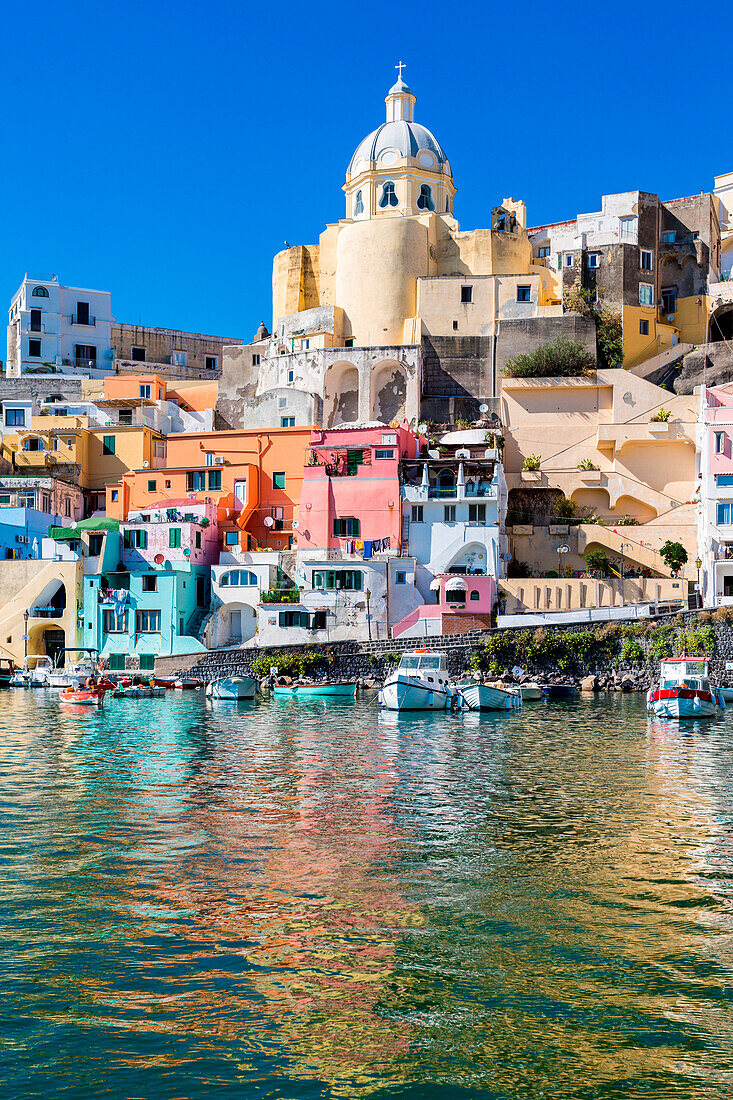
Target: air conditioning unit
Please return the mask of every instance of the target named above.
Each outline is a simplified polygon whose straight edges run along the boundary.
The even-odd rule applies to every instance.
[[[215,456],[213,459],[213,464],[219,466],[223,466],[225,463],[225,458],[222,456]]]

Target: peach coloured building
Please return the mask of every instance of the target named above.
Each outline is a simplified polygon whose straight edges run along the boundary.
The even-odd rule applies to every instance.
[[[189,432],[169,436],[166,465],[163,469],[144,468],[125,474],[120,481],[107,487],[107,516],[125,520],[131,510],[139,511],[167,506],[168,502],[183,498],[217,504],[221,548],[287,550],[291,544],[293,532],[292,523],[300,496],[306,450],[313,428],[308,426],[299,428],[276,428],[272,430]]]

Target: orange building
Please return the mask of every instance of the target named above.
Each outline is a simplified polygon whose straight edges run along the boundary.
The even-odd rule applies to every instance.
[[[130,512],[163,506],[168,502],[185,498],[219,504],[218,519],[222,548],[240,545],[242,549],[287,549],[291,545],[293,516],[300,498],[306,452],[313,426],[288,428],[182,433],[168,436],[166,468],[148,468],[124,474],[119,483],[107,485],[106,511],[109,517],[124,520]]]

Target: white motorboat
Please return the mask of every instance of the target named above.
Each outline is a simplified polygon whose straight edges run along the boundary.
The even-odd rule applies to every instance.
[[[519,691],[523,702],[530,701],[539,701],[542,697],[542,691],[540,685],[533,681],[531,682],[524,683],[519,686]]]
[[[67,687],[78,688],[82,686],[88,677],[98,675],[98,651],[92,648],[66,647],[59,652],[56,665],[49,673],[48,682],[49,687],[63,689]],[[85,656],[75,661],[66,662],[66,655],[70,653],[83,653]]]
[[[11,687],[26,687],[33,688],[49,686],[49,680],[53,670],[53,663],[48,655],[29,655],[25,657],[22,669],[16,669],[11,680]]]
[[[206,696],[213,699],[223,699],[227,700],[250,699],[255,698],[258,682],[255,678],[246,676],[219,677],[206,685]]]
[[[701,658],[688,658],[684,657],[662,659],[660,663],[660,678],[658,686],[647,693],[647,706],[657,717],[686,718],[713,717],[725,711],[725,700],[721,691],[710,683],[709,676],[709,662]]]
[[[462,703],[461,695],[449,678],[445,653],[416,650],[404,654],[397,669],[388,676],[378,695],[380,705],[391,710],[447,710]]]
[[[468,709],[482,711],[501,711],[522,709],[522,697],[518,689],[506,686],[500,682],[488,683],[467,680],[460,682],[456,685],[461,694]]]

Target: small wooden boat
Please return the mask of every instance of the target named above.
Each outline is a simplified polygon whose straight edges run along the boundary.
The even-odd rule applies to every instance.
[[[657,717],[684,718],[712,717],[722,714],[726,707],[725,699],[721,691],[712,685],[709,679],[709,662],[704,659],[691,659],[683,657],[663,659],[660,663],[660,677],[658,686],[649,690],[647,697],[647,706]]]
[[[10,687],[16,670],[12,659],[0,659],[0,687]]]
[[[135,700],[164,697],[165,693],[165,688],[152,685],[130,685],[116,688],[113,692],[113,698],[137,699]]]
[[[484,711],[501,711],[522,709],[522,698],[518,689],[505,686],[500,682],[490,683],[482,683],[468,680],[460,682],[456,685],[462,696],[466,707],[471,710]]]
[[[577,689],[573,685],[563,684],[554,684],[552,685],[547,685],[542,688],[542,696],[547,699],[566,698],[571,697],[577,693]]]
[[[519,690],[523,702],[534,701],[540,700],[542,696],[542,691],[539,685],[535,682],[529,682],[520,685]]]
[[[292,697],[297,696],[305,698],[311,697],[356,698],[357,682],[351,682],[339,683],[323,682],[321,683],[307,684],[275,685],[272,690],[275,696],[284,697]]]
[[[258,682],[255,678],[247,676],[220,677],[207,684],[205,693],[208,698],[226,700],[253,699],[256,694]]]
[[[188,678],[182,677],[175,681],[173,685],[174,689],[179,690],[196,690],[201,686],[201,682],[199,680],[192,678]]]
[[[98,686],[87,688],[74,688],[70,686],[59,693],[59,701],[64,704],[101,707],[104,702],[104,697],[107,689],[103,686]]]

